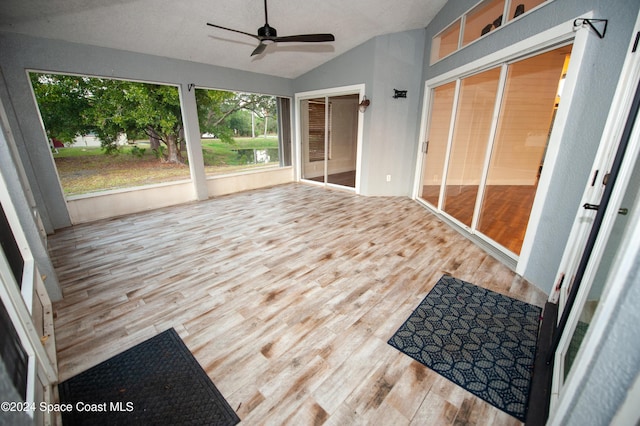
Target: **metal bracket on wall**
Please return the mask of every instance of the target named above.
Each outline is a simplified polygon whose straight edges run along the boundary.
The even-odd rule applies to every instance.
[[[600,39],[603,39],[605,36],[608,23],[608,19],[600,19],[580,18],[576,18],[573,23],[574,28],[581,27],[587,25],[597,34]],[[604,23],[601,30],[596,27],[593,23]]]

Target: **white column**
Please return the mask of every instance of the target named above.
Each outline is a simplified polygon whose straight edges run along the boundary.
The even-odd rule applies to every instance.
[[[186,144],[189,158],[189,166],[195,194],[197,200],[205,200],[209,197],[201,145],[201,136],[198,119],[195,92],[195,87],[189,84],[184,83],[180,85],[180,96],[183,124],[184,124]]]

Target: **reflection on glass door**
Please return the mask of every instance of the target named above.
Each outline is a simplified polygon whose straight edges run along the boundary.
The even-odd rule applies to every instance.
[[[432,91],[428,134],[428,148],[422,159],[422,170],[419,194],[420,198],[462,224],[470,232],[481,236],[492,242],[502,250],[516,256],[520,254],[551,130],[571,52],[571,44],[522,60],[501,66],[436,87]]]
[[[302,178],[307,180],[355,188],[356,178],[357,150],[358,114],[359,94],[305,99],[300,101],[301,117],[302,151]]]
[[[449,214],[467,226],[471,227],[479,186],[482,176],[487,146],[489,140],[496,97],[500,75],[500,67],[461,80],[461,85],[449,162],[445,184],[445,195],[442,209]]]

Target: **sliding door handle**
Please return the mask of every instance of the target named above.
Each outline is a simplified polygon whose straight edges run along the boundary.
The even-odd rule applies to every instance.
[[[600,206],[598,205],[587,203],[586,202],[583,206],[584,209],[589,210],[598,210]],[[621,208],[618,210],[618,214],[625,215],[629,214],[628,213],[628,209],[626,208]]]

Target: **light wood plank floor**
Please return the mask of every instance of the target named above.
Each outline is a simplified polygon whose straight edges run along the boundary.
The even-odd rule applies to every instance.
[[[401,197],[367,197],[300,184],[290,184],[74,227],[58,232],[49,239],[54,261],[63,288],[64,300],[55,304],[55,327],[61,381],[68,378],[168,328],[174,327],[245,424],[322,424],[445,425],[449,424],[510,425],[520,423],[389,346],[386,342],[444,273],[541,306],[546,298],[544,294],[520,278],[412,200]]]

